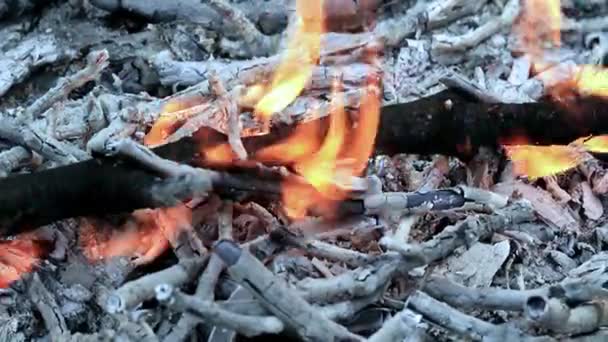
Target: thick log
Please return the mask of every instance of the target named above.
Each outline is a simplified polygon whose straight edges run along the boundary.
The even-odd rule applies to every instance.
[[[605,102],[602,98],[590,97],[578,99],[567,106],[550,101],[520,104],[488,104],[476,102],[464,95],[451,91],[445,91],[418,101],[382,107],[381,121],[376,141],[376,153],[411,153],[424,154],[439,153],[467,158],[473,156],[476,149],[481,146],[496,146],[515,137],[526,137],[531,141],[542,144],[566,144],[584,135],[608,133],[608,115]],[[158,176],[131,162],[105,158],[95,158],[91,160],[31,174],[14,175],[0,180],[0,233],[10,234],[67,217],[121,213],[140,208],[154,207],[147,189],[162,181]],[[195,136],[156,148],[155,152],[165,158],[193,165],[208,166],[198,152],[201,142],[208,146],[226,142],[226,136],[209,129],[202,129]],[[238,176],[238,170],[247,169],[240,166],[226,170],[237,175],[220,186],[227,190],[265,191],[275,195],[279,192],[277,180],[258,183],[246,172]],[[269,135],[242,139],[246,148],[253,156],[255,151],[288,136],[294,126],[274,127]]]

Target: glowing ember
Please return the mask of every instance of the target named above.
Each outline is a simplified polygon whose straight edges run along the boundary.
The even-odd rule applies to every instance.
[[[0,243],[0,288],[7,288],[13,282],[21,278],[24,274],[32,271],[34,267],[38,264],[41,258],[48,252],[47,247],[42,241],[36,240],[33,235],[25,235],[18,237],[14,240],[4,241]]]
[[[228,143],[223,143],[213,146],[203,146],[202,151],[205,161],[212,165],[228,165],[237,158],[231,147]]]
[[[522,15],[518,24],[515,28],[515,32],[517,33],[521,40],[524,50],[533,57],[534,62],[541,62],[544,58],[544,49],[548,47],[556,47],[561,45],[561,36],[560,32],[561,24],[561,11],[560,0],[522,0]]]
[[[173,208],[158,209],[152,210],[148,209],[138,210],[132,213],[133,219],[127,222],[120,228],[105,225],[101,222],[94,222],[90,220],[83,220],[80,238],[80,245],[85,256],[92,262],[115,257],[131,257],[134,264],[139,265],[149,263],[164,252],[170,245],[174,244],[178,236],[183,230],[191,228],[191,210],[184,205],[180,205]]]

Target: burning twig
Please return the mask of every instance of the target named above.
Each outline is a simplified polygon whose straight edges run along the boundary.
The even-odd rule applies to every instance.
[[[132,309],[144,301],[155,297],[155,287],[159,284],[168,284],[172,286],[179,286],[193,279],[200,269],[203,262],[199,259],[192,260],[184,260],[177,264],[164,270],[151,274],[142,277],[127,283],[108,296],[105,308],[109,313],[120,313]]]
[[[239,111],[238,98],[240,97],[242,88],[235,88],[229,94],[219,78],[214,74],[209,79],[210,85],[214,94],[218,97],[218,101],[222,104],[219,105],[223,114],[227,121],[227,134],[229,143],[232,149],[241,160],[247,159],[247,152],[244,147],[241,138],[241,124],[239,118]]]
[[[169,285],[165,284],[156,287],[156,298],[162,303],[177,311],[181,311],[197,317],[199,319],[207,321],[214,325],[222,326],[238,332],[249,337],[271,333],[280,333],[284,328],[283,323],[275,317],[271,316],[249,316],[233,313],[222,308],[210,301],[206,301],[193,296],[186,295],[175,289]]]
[[[244,287],[251,291],[254,295],[267,309],[278,317],[304,339],[325,340],[343,339],[356,340],[361,340],[361,338],[351,333],[347,329],[328,320],[321,315],[294,291],[290,289],[278,279],[259,261],[248,252],[240,249],[236,244],[226,240],[217,242],[213,252],[218,254],[226,264],[228,273]]]

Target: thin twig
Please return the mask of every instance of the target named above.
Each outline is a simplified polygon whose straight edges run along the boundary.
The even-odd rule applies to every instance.
[[[498,17],[494,19],[491,19],[478,28],[463,35],[458,37],[443,35],[435,35],[432,49],[437,52],[462,52],[473,48],[493,35],[506,28],[510,28],[520,11],[519,0],[510,0],[504,8],[503,13]]]
[[[238,332],[249,337],[265,334],[276,334],[281,332],[284,328],[283,323],[275,317],[271,316],[248,316],[234,313],[221,308],[216,304],[210,301],[205,301],[193,296],[186,295],[167,284],[161,284],[156,287],[156,299],[168,306],[173,310],[191,314],[214,325],[222,326]]]

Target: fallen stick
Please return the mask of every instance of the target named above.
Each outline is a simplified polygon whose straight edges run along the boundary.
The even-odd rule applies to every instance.
[[[454,308],[431,297],[423,292],[417,291],[408,298],[408,307],[421,314],[429,320],[441,326],[477,341],[491,339],[504,340],[507,336],[511,337],[517,337],[517,340],[534,341],[552,341],[550,338],[528,336],[514,327],[496,325],[463,313]]]
[[[304,250],[311,255],[344,263],[351,266],[359,266],[363,264],[369,263],[372,258],[370,255],[350,249],[343,248],[333,244],[309,238],[305,236],[300,236],[296,235],[283,226],[280,226],[271,231],[270,238],[276,242],[300,248]]]
[[[364,339],[349,332],[346,328],[337,324],[326,318],[316,310],[295,291],[289,288],[282,279],[278,278],[259,261],[248,252],[240,248],[234,243],[227,240],[221,240],[214,245],[214,252],[223,260],[227,267],[227,272],[239,283],[253,293],[263,306],[279,318],[304,340],[323,341],[348,340],[359,341]]]
[[[217,255],[213,254],[210,256],[206,267],[199,277],[194,296],[203,301],[213,301],[214,297],[214,291],[219,277],[224,268],[224,264]],[[185,312],[171,331],[165,337],[162,341],[173,342],[185,341],[189,337],[191,332],[200,321],[200,317]],[[232,226],[233,206],[230,201],[225,201],[222,206],[218,219],[218,238],[232,239]]]
[[[406,308],[396,314],[390,319],[383,324],[382,328],[377,331],[368,339],[368,342],[401,341],[412,335],[424,334],[422,319],[421,315],[417,314]]]
[[[82,86],[86,83],[99,77],[101,73],[109,64],[109,56],[108,51],[104,50],[90,52],[86,58],[87,62],[86,67],[73,75],[68,76],[57,81],[57,84],[44,95],[39,98],[26,109],[25,116],[30,120],[36,119],[41,115],[55,103],[61,100],[68,95],[74,90]]]
[[[278,198],[281,193],[281,182],[290,179],[299,182],[311,193],[317,193],[313,187],[297,177],[284,175],[257,168],[243,169],[239,172],[218,171],[193,167],[162,158],[149,149],[130,140],[118,140],[96,146],[97,153],[104,153],[105,157],[36,173],[13,176],[0,181],[0,235],[16,234],[56,220],[73,217],[123,213],[143,208],[159,208],[172,206],[195,196],[204,196],[213,190],[229,197],[235,192],[244,191],[259,194],[264,193],[271,198]],[[373,194],[340,202],[337,212],[328,211],[324,201],[310,210],[326,217],[338,217],[396,211],[425,212],[460,207],[469,201],[504,202],[501,196],[465,187],[452,188],[423,193],[389,193]],[[89,198],[91,189],[97,190],[95,198]],[[185,140],[187,150],[196,149]],[[166,145],[158,150],[170,156],[170,152],[163,151]],[[107,205],[99,206],[100,201]],[[265,179],[261,173],[266,173]]]
[[[174,310],[183,312],[196,317],[209,323],[227,328],[238,332],[248,337],[264,334],[275,334],[279,333],[284,329],[284,325],[280,320],[273,316],[252,316],[237,314],[223,309],[214,302],[203,300],[194,296],[184,294],[167,284],[159,284],[156,288],[156,298],[162,303]]]
[[[160,284],[168,284],[174,286],[180,286],[193,278],[198,272],[202,265],[202,260],[194,259],[190,260],[185,260],[171,267],[155,273],[150,274],[129,282],[120,287],[108,296],[105,309],[108,312],[113,314],[120,313],[130,310],[144,301],[155,297],[155,287]]]
[[[547,97],[532,103],[483,103],[460,91],[449,89],[411,102],[388,105],[381,107],[380,120],[374,145],[375,153],[393,155],[399,153],[424,154],[441,154],[461,157],[465,159],[472,158],[481,146],[497,148],[517,137],[525,137],[532,143],[543,145],[556,144],[568,144],[581,137],[592,135],[600,135],[608,132],[607,115],[602,109],[606,103],[606,99],[598,96],[580,96],[564,102],[556,102]],[[244,147],[250,155],[254,156],[257,151],[285,138],[292,133],[297,125],[278,122],[267,135],[249,136],[252,132],[261,131],[251,128],[242,133]],[[314,117],[299,112],[287,115],[301,126],[321,124],[322,130],[327,130],[329,121],[327,117],[329,111],[324,108]],[[204,130],[207,144],[211,146],[227,142],[225,133],[211,132]]]
[[[527,318],[541,326],[555,332],[575,335],[579,334],[590,333],[608,325],[608,302],[602,301],[587,303],[574,307],[570,307],[561,300],[554,298],[548,298],[544,296],[530,296],[526,301],[524,311]]]
[[[519,1],[511,0],[506,4],[501,16],[489,20],[478,28],[460,36],[435,35],[432,49],[438,53],[449,53],[461,52],[472,49],[482,42],[505,28],[510,28],[519,13]]]
[[[544,298],[555,298],[570,303],[577,303],[586,302],[598,298],[608,298],[608,291],[604,287],[608,280],[607,276],[592,274],[578,279],[568,279],[557,284],[529,290],[518,290],[495,288],[469,288],[441,277],[433,276],[428,279],[424,286],[424,291],[430,295],[453,306],[465,309],[483,309],[492,310],[523,311],[528,298],[535,296],[540,296]]]

